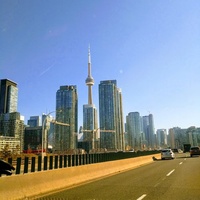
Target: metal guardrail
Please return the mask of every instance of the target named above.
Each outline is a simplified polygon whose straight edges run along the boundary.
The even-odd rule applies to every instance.
[[[24,174],[49,170],[59,169],[60,168],[73,167],[77,166],[90,164],[104,162],[112,161],[116,160],[132,158],[140,156],[152,155],[160,152],[156,150],[153,151],[149,151],[127,152],[122,152],[100,153],[87,154],[71,155],[52,155],[44,156],[44,158],[42,161],[42,156],[34,157],[28,158],[30,157],[26,157],[23,159],[20,157],[17,158],[16,161],[11,158],[8,158],[8,162],[16,168],[14,169],[16,169],[14,173],[15,175]]]

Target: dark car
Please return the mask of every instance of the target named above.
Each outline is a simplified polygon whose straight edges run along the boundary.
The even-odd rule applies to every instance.
[[[195,155],[200,155],[200,148],[198,146],[194,146],[190,148],[190,155],[191,157]]]
[[[12,170],[15,170],[15,168],[9,163],[5,161],[0,159],[0,176],[3,174],[8,175],[12,175]]]

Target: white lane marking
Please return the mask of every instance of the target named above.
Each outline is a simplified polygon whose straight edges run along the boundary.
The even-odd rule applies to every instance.
[[[158,183],[153,186],[156,187],[161,183]]]
[[[166,176],[170,176],[175,170],[174,168],[173,170],[169,172]]]
[[[142,196],[137,199],[137,200],[141,200],[147,196],[148,195],[144,194]]]
[[[179,165],[183,164],[183,162],[180,162]]]

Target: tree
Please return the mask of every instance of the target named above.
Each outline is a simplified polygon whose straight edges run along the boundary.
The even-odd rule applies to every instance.
[[[11,157],[11,150],[10,152],[9,147],[10,149],[9,144],[6,144],[2,150],[2,154],[4,159],[9,158],[7,157]]]

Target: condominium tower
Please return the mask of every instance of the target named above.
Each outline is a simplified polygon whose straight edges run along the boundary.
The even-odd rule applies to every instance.
[[[100,147],[105,149],[112,150],[124,150],[124,130],[123,121],[122,100],[122,96],[121,91],[117,86],[117,81],[115,80],[107,80],[105,81],[101,81],[99,85],[99,107],[100,127],[101,127],[100,134]]]
[[[147,115],[149,116],[144,116],[142,117],[143,123],[142,121],[143,126],[142,129],[144,130],[142,130],[145,136],[146,143],[146,147],[144,148],[153,149],[154,149],[156,145],[155,137],[155,133],[154,124],[153,115],[151,114]]]
[[[64,86],[60,86],[60,89],[57,91],[56,96],[56,121],[57,121],[67,125],[65,126],[56,124],[55,127],[55,151],[63,152],[64,151],[71,151],[77,148],[77,142],[78,122],[78,102],[77,87],[74,85],[66,85]]]
[[[141,149],[142,145],[142,141],[141,128],[141,118],[139,112],[130,112],[126,118],[127,131],[128,135],[128,144],[130,149],[132,149],[136,150]]]

